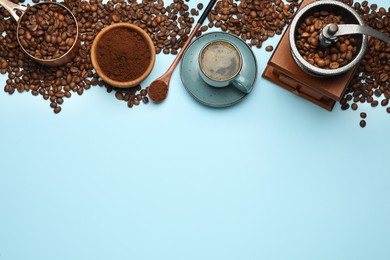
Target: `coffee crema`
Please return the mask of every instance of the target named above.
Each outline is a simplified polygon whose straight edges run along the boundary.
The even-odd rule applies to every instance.
[[[201,60],[200,64],[203,71],[208,77],[214,80],[221,81],[229,80],[235,76],[239,72],[241,64],[241,60],[240,55],[236,48],[231,44],[227,42],[223,41],[216,41],[206,46],[201,55]]]

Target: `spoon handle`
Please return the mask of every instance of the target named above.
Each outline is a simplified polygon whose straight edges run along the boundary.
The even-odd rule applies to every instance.
[[[165,75],[170,74],[168,75],[172,74],[176,66],[182,57],[185,51],[195,35],[196,35],[196,33],[200,27],[201,24],[197,23],[196,25],[188,37],[188,38],[179,52],[171,65],[167,71]]]
[[[172,74],[176,66],[182,57],[184,53],[188,46],[191,42],[194,37],[202,24],[207,17],[209,12],[210,12],[214,5],[217,0],[211,0],[202,14],[197,23],[190,34],[189,34],[188,38],[179,52],[171,65],[167,71],[165,75],[169,75]]]
[[[205,9],[203,13],[199,19],[198,22],[198,24],[203,24],[204,21],[207,17],[209,13],[213,7],[216,1],[217,0],[211,0]]]

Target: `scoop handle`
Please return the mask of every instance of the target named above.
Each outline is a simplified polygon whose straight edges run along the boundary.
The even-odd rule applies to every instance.
[[[379,31],[366,26],[359,25],[355,24],[339,24],[338,26],[337,24],[338,30],[332,35],[337,37],[340,36],[354,34],[363,34],[371,36],[380,40],[388,44],[390,44],[390,37],[387,36]]]
[[[14,3],[7,0],[0,0],[0,4],[11,14],[16,21],[17,22],[19,21],[19,17],[14,10],[16,9],[24,11],[28,8],[26,6],[22,6]]]

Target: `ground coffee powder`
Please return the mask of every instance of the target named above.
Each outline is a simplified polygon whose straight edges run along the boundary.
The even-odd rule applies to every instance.
[[[152,83],[148,90],[148,94],[151,99],[156,103],[159,103],[163,101],[166,97],[168,93],[168,86],[163,82],[158,80],[153,82]]]
[[[136,32],[128,28],[114,28],[103,35],[97,46],[96,53],[97,61],[104,74],[105,74],[110,78],[117,81],[124,82],[131,81],[136,79],[144,74],[150,64],[151,56],[149,48],[143,37]]]

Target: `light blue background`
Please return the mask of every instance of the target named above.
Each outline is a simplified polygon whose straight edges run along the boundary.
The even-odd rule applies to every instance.
[[[194,101],[181,84],[177,67],[172,80],[168,99],[160,105],[149,104],[131,109],[101,88],[95,86],[82,96],[74,95],[64,102],[62,113],[54,115],[47,102],[28,93],[11,95],[0,91],[0,260],[84,260],[129,259],[156,260],[207,259],[336,260],[390,259],[390,192],[389,147],[390,115],[381,107],[360,106],[358,111],[341,111],[338,104],[332,113],[322,109],[262,79],[261,75],[271,54],[262,49],[255,51],[259,65],[259,76],[255,89],[242,103],[228,109],[214,109],[206,107]],[[147,85],[168,67],[174,57],[159,55],[153,72],[143,85]],[[360,111],[368,112],[367,127],[363,130],[358,125]],[[276,46],[279,36],[264,44]],[[389,7],[390,0],[380,1],[382,6]],[[7,78],[1,75],[2,87]]]

